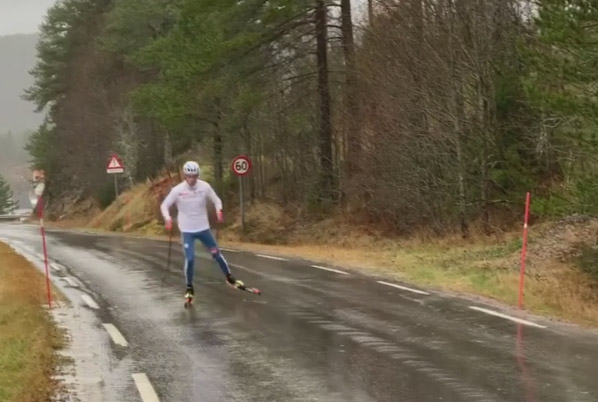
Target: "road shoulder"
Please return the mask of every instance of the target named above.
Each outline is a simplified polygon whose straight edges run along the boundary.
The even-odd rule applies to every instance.
[[[0,365],[3,369],[0,375],[0,400],[11,402],[22,401],[44,401],[57,392],[60,384],[53,378],[61,366],[61,358],[55,351],[65,346],[64,334],[44,306],[46,293],[44,278],[33,265],[4,242],[0,242],[0,278],[0,329]]]
[[[43,368],[25,377],[20,376],[16,379],[23,384],[35,385],[26,387],[32,394],[20,394],[14,399],[8,399],[9,402],[23,401],[42,402],[49,400],[60,402],[98,402],[113,399],[117,395],[107,395],[116,391],[105,387],[112,377],[120,375],[114,372],[114,358],[109,335],[102,327],[98,315],[98,311],[85,302],[85,296],[92,300],[81,282],[67,272],[67,268],[50,259],[48,263],[52,287],[52,297],[51,308],[48,308],[46,287],[44,276],[45,265],[43,256],[36,253],[33,248],[19,241],[0,239],[0,254],[2,249],[22,266],[17,276],[22,275],[23,281],[27,283],[27,288],[20,288],[18,293],[30,295],[38,315],[28,320],[29,324],[37,327],[28,329],[30,333],[42,338],[47,347],[41,353],[35,349],[22,358],[28,363]],[[0,400],[4,400],[2,392],[2,377],[0,374]],[[19,310],[28,306],[17,300]],[[2,264],[0,271],[4,268],[14,264]],[[48,343],[49,334],[54,342]],[[0,324],[6,318],[0,316]],[[18,300],[17,296],[13,294],[13,299]],[[4,254],[0,258],[4,263]]]

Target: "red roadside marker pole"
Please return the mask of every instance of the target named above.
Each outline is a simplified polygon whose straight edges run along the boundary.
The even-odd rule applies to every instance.
[[[524,282],[527,243],[528,227],[529,218],[530,200],[530,194],[528,191],[526,195],[525,213],[524,217],[523,234],[523,242],[521,258],[521,262],[519,290],[519,295],[518,304],[519,308],[523,308]]]

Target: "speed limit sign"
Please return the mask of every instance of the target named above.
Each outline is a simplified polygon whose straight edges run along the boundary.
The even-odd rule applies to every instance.
[[[243,201],[244,197],[243,180],[243,176],[247,175],[251,169],[251,162],[248,156],[242,155],[237,155],[233,160],[231,166],[232,170],[239,178],[239,195],[240,199],[241,221],[241,228],[244,233],[245,229],[245,222],[244,203]]]
[[[251,163],[250,158],[244,155],[240,155],[236,157],[235,157],[232,162],[232,169],[234,173],[238,176],[244,176],[249,173],[249,172],[251,168]]]

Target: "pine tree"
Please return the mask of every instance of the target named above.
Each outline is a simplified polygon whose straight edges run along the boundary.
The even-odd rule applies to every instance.
[[[0,214],[5,214],[9,213],[13,211],[18,207],[17,203],[13,199],[13,194],[7,181],[0,174]]]

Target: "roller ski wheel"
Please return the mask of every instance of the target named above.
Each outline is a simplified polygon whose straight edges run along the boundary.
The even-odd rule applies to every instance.
[[[188,292],[185,295],[185,300],[184,307],[187,308],[191,307],[194,297],[192,293]]]

